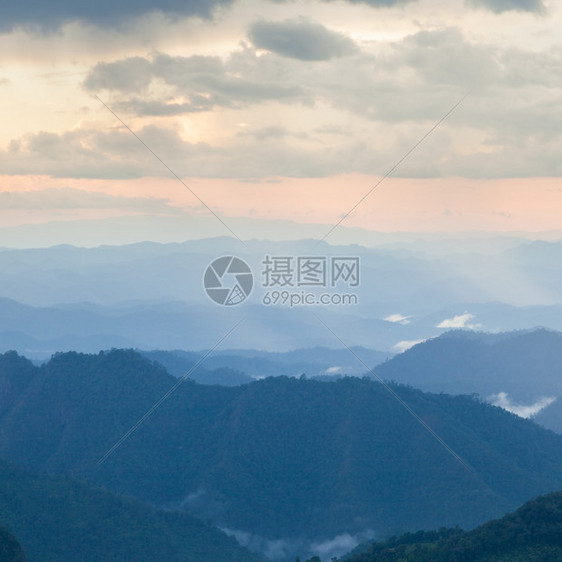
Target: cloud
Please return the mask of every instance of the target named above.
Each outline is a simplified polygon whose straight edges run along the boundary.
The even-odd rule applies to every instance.
[[[526,405],[518,404],[512,401],[507,393],[501,392],[490,396],[487,399],[492,405],[500,407],[523,418],[531,418],[537,415],[542,410],[552,404],[556,399],[556,397],[542,397],[530,405]]]
[[[8,150],[0,151],[0,166],[5,174],[43,174],[55,177],[120,179],[145,177],[170,176],[169,172],[124,126],[102,130],[94,128],[78,129],[60,134],[42,132],[12,141]],[[237,137],[224,146],[214,146],[204,143],[194,143],[183,140],[176,130],[150,125],[134,131],[139,138],[180,177],[210,177],[251,178],[271,176],[320,177],[337,173],[338,163],[332,150],[323,148],[293,146],[285,142],[274,145],[251,136]],[[340,157],[347,152],[346,159],[352,159],[357,150],[354,145],[344,150],[340,148],[337,153]]]
[[[204,177],[325,176],[346,173],[379,174],[397,162],[472,85],[476,91],[395,170],[400,177],[555,177],[562,174],[562,98],[556,94],[562,87],[562,51],[556,49],[534,52],[471,42],[456,27],[414,33],[400,39],[373,43],[344,57],[334,57],[319,64],[260,51],[250,44],[241,45],[223,56],[173,56],[165,53],[121,58],[92,65],[82,84],[87,92],[96,93],[127,122],[135,123],[137,132],[169,139],[160,156],[173,167],[197,175],[200,168]],[[0,155],[10,170],[38,171],[77,178],[83,169],[87,177],[137,177],[146,170],[156,170],[133,137],[72,130],[55,136],[47,132],[14,140],[13,153]],[[217,130],[216,124],[221,122],[220,133],[211,144],[183,142],[175,131],[165,133],[163,122],[171,125],[171,116],[188,115],[206,130]],[[95,143],[117,143],[113,154],[93,150]],[[152,132],[146,124],[152,121],[158,125]],[[212,128],[205,114],[212,112]],[[300,26],[318,25],[298,20]],[[103,109],[97,100],[92,100],[97,109]],[[334,131],[344,132],[334,140]]]
[[[34,191],[8,191],[0,192],[0,211],[13,210],[60,210],[83,209],[119,209],[143,212],[177,213],[178,209],[170,205],[169,200],[151,197],[128,197],[111,195],[103,192],[89,191],[66,187],[64,188],[51,188]]]
[[[59,134],[43,132],[26,136],[11,143],[7,151],[0,152],[0,165],[6,174],[44,174],[56,177],[87,178],[135,178],[149,176],[170,175],[166,170],[129,131],[122,127],[105,130],[99,130],[95,128],[78,129]],[[194,171],[201,173],[205,167],[211,168],[208,157],[216,158],[220,150],[201,143],[184,142],[174,130],[153,126],[146,126],[137,131],[138,136],[158,155],[177,170],[179,174],[188,175],[187,170],[191,168],[190,163],[196,162]]]
[[[328,560],[332,558],[332,557],[341,556],[348,553],[358,545],[361,539],[365,540],[363,533],[360,538],[346,533],[322,542],[315,542],[310,545],[310,551],[318,555],[323,559]]]
[[[69,0],[60,0],[56,2],[46,2],[42,0],[26,0],[22,2],[4,2],[2,8],[2,17],[0,21],[0,32],[8,32],[19,26],[35,32],[51,32],[70,22],[76,21],[106,29],[110,28],[126,29],[131,22],[150,14],[158,13],[162,14],[171,20],[183,17],[194,17],[210,19],[216,10],[222,7],[230,7],[234,0],[124,0],[117,2],[110,0],[99,0],[95,2],[80,2]],[[546,11],[543,0],[467,0],[467,5],[483,8],[495,13],[502,13],[508,11],[516,11],[542,13]],[[416,0],[346,0],[350,4],[362,4],[378,9],[403,5]],[[275,0],[279,3],[289,3],[288,0]],[[335,0],[322,0],[327,3]]]
[[[43,0],[25,0],[21,2],[4,2],[2,8],[2,17],[0,21],[0,31],[9,31],[17,27],[25,27],[39,31],[54,31],[69,22],[77,21],[105,28],[119,28],[133,20],[152,13],[160,13],[170,18],[187,17],[211,18],[216,8],[232,6],[234,0],[122,0],[117,2],[112,0],[98,0],[94,2],[59,0],[55,2],[47,2]],[[390,7],[404,4],[413,0],[346,0],[351,4],[363,3],[374,8]],[[289,3],[288,0],[276,0],[280,3]],[[329,2],[334,0],[323,0]]]
[[[164,101],[133,98],[115,104],[115,110],[122,112],[131,113],[143,116],[174,116],[212,110],[214,106],[213,100],[201,96],[195,95],[191,97],[190,101],[178,103],[170,100]]]
[[[244,531],[226,528],[221,528],[225,533],[234,537],[242,545],[255,552],[261,552],[270,560],[274,562],[290,558],[294,558],[296,554],[306,549],[307,545],[306,539],[302,538],[288,538],[270,539]]]
[[[346,554],[360,543],[372,539],[375,533],[370,528],[353,536],[347,533],[323,540],[312,540],[306,537],[291,537],[270,539],[244,531],[222,528],[224,532],[235,537],[239,543],[253,551],[262,553],[269,559],[275,562],[281,560],[294,559],[300,554],[306,553],[306,558],[319,555],[324,560],[328,560],[334,557]]]
[[[311,137],[306,133],[294,132],[280,126],[269,126],[263,128],[247,131],[238,132],[239,136],[250,136],[261,141],[284,139],[290,137],[301,139],[307,139]]]
[[[103,133],[94,129],[69,131],[61,134],[42,132],[26,135],[18,140],[12,140],[7,151],[0,152],[0,163],[8,174],[46,174],[59,177],[140,177],[142,173],[138,164],[141,153],[120,130]],[[130,158],[132,153],[137,158]],[[109,145],[114,146],[108,151]]]
[[[82,85],[89,92],[109,91],[119,94],[144,93],[142,98],[135,96],[119,100],[115,105],[116,109],[140,115],[174,115],[211,110],[216,107],[239,108],[271,100],[288,102],[304,100],[305,92],[302,87],[288,80],[280,80],[271,69],[262,68],[260,72],[256,53],[248,48],[231,54],[226,63],[220,57],[208,56],[174,57],[161,53],[150,59],[134,57],[108,63],[99,63],[90,70]],[[147,91],[152,83],[157,81],[164,85],[168,94],[155,93],[156,99]]]
[[[502,13],[508,11],[519,11],[541,13],[545,11],[544,3],[540,0],[470,0],[469,4],[481,7],[486,8],[495,13]]]
[[[438,30],[417,32],[398,41],[380,44],[381,53],[356,52],[351,60],[335,58],[321,68],[293,58],[280,59],[274,55],[258,56],[254,49],[247,47],[233,52],[225,59],[207,56],[175,57],[161,54],[141,64],[136,58],[100,64],[91,71],[84,84],[91,91],[97,91],[102,84],[109,90],[128,94],[132,88],[122,85],[119,77],[124,67],[132,67],[125,73],[138,84],[159,80],[171,88],[172,95],[185,97],[186,101],[175,108],[179,111],[198,111],[218,106],[237,107],[274,100],[290,104],[312,104],[321,101],[337,109],[351,111],[365,120],[376,120],[389,123],[436,120],[469,89],[478,92],[469,97],[450,122],[458,129],[462,125],[487,131],[490,138],[496,130],[504,132],[496,144],[509,148],[531,134],[549,135],[558,139],[562,120],[561,102],[554,94],[562,85],[562,75],[557,71],[562,63],[562,52],[554,50],[540,54],[471,43],[456,27]],[[536,103],[535,90],[540,92],[541,103]],[[401,78],[405,72],[410,76],[405,83]],[[448,122],[440,131],[447,130]]]
[[[352,4],[365,4],[375,8],[390,7],[405,4],[415,0],[347,0]],[[334,0],[325,0],[323,1],[330,2]]]
[[[34,28],[41,31],[51,31],[70,21],[80,21],[106,28],[120,26],[124,23],[150,13],[159,12],[171,16],[195,16],[209,19],[217,6],[231,5],[232,0],[123,0],[118,2],[111,0],[98,0],[94,2],[84,2],[72,0],[59,0],[55,2],[46,2],[42,0],[26,0],[22,2],[4,2],[2,8],[2,17],[0,21],[0,30],[7,31],[19,26]]]
[[[150,72],[151,63],[147,59],[140,57],[131,57],[126,59],[109,63],[100,62],[89,73],[84,82],[84,87],[90,91],[99,91],[105,89],[116,90],[126,93],[144,91],[149,85],[152,79]]]
[[[334,366],[327,368],[325,371],[325,373],[331,375],[339,373],[341,373],[343,369],[339,366]]]
[[[410,318],[412,318],[412,316],[405,316],[399,313],[397,314],[392,314],[384,318],[385,321],[393,323],[398,323],[404,325],[406,325],[410,323]]]
[[[256,48],[268,50],[279,55],[304,61],[325,61],[337,57],[341,57],[355,53],[357,49],[356,44],[343,34],[332,31],[317,23],[301,19],[299,20],[288,20],[280,22],[257,21],[250,26],[248,37]]]
[[[464,88],[481,87],[496,83],[500,74],[500,66],[493,53],[488,46],[474,44],[466,40],[460,30],[453,27],[440,30],[423,30],[407,37],[395,46],[395,58],[401,66],[406,65],[414,69],[416,73],[426,81],[433,84],[454,85]]]
[[[472,329],[477,329],[483,326],[480,324],[469,324],[468,322],[476,317],[470,313],[466,312],[460,315],[456,315],[450,318],[446,319],[439,323],[436,327],[440,328],[453,329],[459,329],[463,328]]]
[[[404,340],[400,341],[393,346],[393,349],[397,351],[397,353],[401,353],[409,349],[414,346],[424,342],[427,340],[421,339],[417,340]]]

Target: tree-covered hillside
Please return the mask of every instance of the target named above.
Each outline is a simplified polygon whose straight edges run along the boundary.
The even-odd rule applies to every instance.
[[[94,483],[165,507],[181,508],[230,529],[240,530],[272,539],[304,536],[322,541],[344,532],[385,534],[457,524],[467,528],[499,516],[536,495],[562,488],[562,438],[514,415],[466,396],[428,395],[411,388],[395,386],[394,390],[467,464],[460,464],[382,385],[365,379],[344,379],[331,383],[285,378],[268,379],[240,387],[212,387],[186,382],[99,467],[97,462],[177,381],[163,369],[132,351],[116,351],[94,355],[68,353],[56,355],[48,364],[36,369],[14,354],[0,356],[0,379],[18,379],[19,371],[26,373],[0,416],[0,454],[31,470],[78,474]]]
[[[261,558],[240,547],[235,540],[217,529],[186,514],[164,512],[134,500],[120,497],[65,476],[43,476],[33,475],[0,461],[0,521],[8,525],[21,542],[30,562],[121,562],[128,560],[139,562],[199,562],[206,560],[217,562],[260,562]],[[23,562],[24,558],[20,553],[18,558],[16,545],[0,532],[0,562]],[[13,554],[12,558],[1,556],[4,552]]]
[[[27,562],[25,555],[21,546],[17,540],[13,535],[8,528],[4,526],[0,526],[0,562]]]
[[[515,511],[497,520],[491,521],[469,532],[465,532],[459,529],[440,529],[439,531],[410,533],[382,542],[376,542],[367,547],[361,547],[363,552],[344,558],[349,562],[532,562],[562,561],[562,492],[556,492],[530,501]]]

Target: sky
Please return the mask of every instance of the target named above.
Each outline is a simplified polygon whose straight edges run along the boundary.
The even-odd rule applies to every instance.
[[[562,203],[562,3],[548,0],[209,0],[57,2],[56,6],[37,0],[26,0],[4,7],[0,24],[0,92],[2,119],[0,134],[0,244],[41,244],[41,224],[59,234],[59,242],[74,243],[73,225],[100,224],[105,240],[119,242],[132,217],[141,225],[138,237],[155,238],[154,224],[182,225],[171,238],[184,239],[231,234],[225,224],[239,236],[284,237],[281,230],[267,225],[289,224],[287,237],[312,233],[320,238],[336,223],[370,232],[527,232],[531,236],[561,230]]]

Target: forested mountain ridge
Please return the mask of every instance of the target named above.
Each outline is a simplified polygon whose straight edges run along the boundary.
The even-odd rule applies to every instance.
[[[239,546],[234,539],[215,528],[186,514],[161,511],[133,499],[121,497],[66,476],[51,476],[31,474],[0,460],[0,521],[8,525],[21,542],[30,562],[121,562],[128,559],[137,562],[199,562],[204,559],[219,562],[259,562],[263,559]],[[13,558],[13,562],[23,562],[24,558]]]
[[[282,377],[267,379],[238,387],[203,386],[186,381],[99,467],[97,462],[111,446],[145,414],[177,381],[162,368],[132,351],[116,350],[95,355],[60,353],[45,365],[36,368],[15,354],[0,355],[0,380],[13,380],[19,371],[33,373],[10,390],[8,404],[0,415],[0,455],[31,470],[78,474],[98,485],[171,509],[184,509],[224,527],[275,540],[296,536],[322,541],[342,533],[365,533],[382,536],[413,529],[460,525],[467,528],[499,516],[536,495],[562,488],[562,437],[507,412],[465,396],[431,395],[401,385],[392,388],[471,468],[461,465],[381,384],[365,379],[347,378],[331,383]]]
[[[562,492],[558,492],[543,496],[528,502],[515,511],[497,520],[490,521],[468,533],[458,529],[440,529],[439,531],[410,533],[382,542],[376,542],[366,547],[359,547],[363,552],[344,558],[348,562],[506,562],[554,561],[562,559]]]

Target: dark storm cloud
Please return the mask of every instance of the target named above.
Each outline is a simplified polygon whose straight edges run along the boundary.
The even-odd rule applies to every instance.
[[[357,51],[356,45],[344,35],[330,30],[319,24],[303,20],[288,20],[283,22],[276,22],[258,21],[250,26],[248,37],[257,48],[264,49],[286,57],[307,61],[320,61],[348,55]]]
[[[216,7],[230,5],[234,0],[97,0],[93,1],[77,0],[59,0],[55,1],[37,0],[22,0],[18,2],[3,2],[0,19],[0,32],[5,32],[20,26],[41,31],[54,31],[66,22],[78,21],[103,27],[117,27],[126,22],[152,12],[160,12],[171,17],[194,16],[209,18]],[[362,3],[376,7],[391,6],[404,3],[410,0],[348,0],[353,4]],[[287,0],[278,0],[281,4]]]
[[[0,30],[7,31],[19,26],[29,26],[44,30],[54,30],[64,23],[77,20],[106,27],[118,26],[124,22],[151,12],[159,12],[174,16],[197,16],[209,18],[214,8],[220,5],[229,5],[233,0],[97,0],[93,1],[75,0],[59,0],[55,2],[42,0],[22,0],[18,2],[3,2],[0,20]]]
[[[172,18],[194,16],[210,18],[214,9],[220,6],[230,6],[234,0],[98,0],[94,1],[76,0],[59,0],[50,2],[43,0],[22,0],[18,2],[3,2],[0,19],[0,32],[7,32],[19,26],[42,32],[55,30],[67,22],[78,21],[103,27],[118,27],[127,22],[153,12],[160,12]],[[480,6],[497,13],[513,10],[532,12],[542,12],[546,9],[542,0],[466,0],[469,5]],[[416,0],[346,0],[351,4],[363,4],[376,8],[392,7],[409,3]],[[314,57],[306,60],[316,60],[313,49],[308,52],[305,47],[301,55]],[[275,0],[279,3],[285,3],[289,0]],[[335,0],[323,0],[330,3]],[[322,39],[329,41],[325,35]]]
[[[488,9],[495,13],[500,13],[508,11],[521,11],[541,13],[546,9],[542,1],[543,0],[470,0],[469,3],[473,5],[483,7]]]
[[[467,0],[468,4],[484,7],[495,13],[499,13],[507,11],[516,11],[539,12],[544,11],[545,7],[542,0]],[[375,7],[391,7],[397,5],[405,4],[415,0],[347,0],[352,4],[366,4]],[[333,0],[324,0],[328,2]]]

